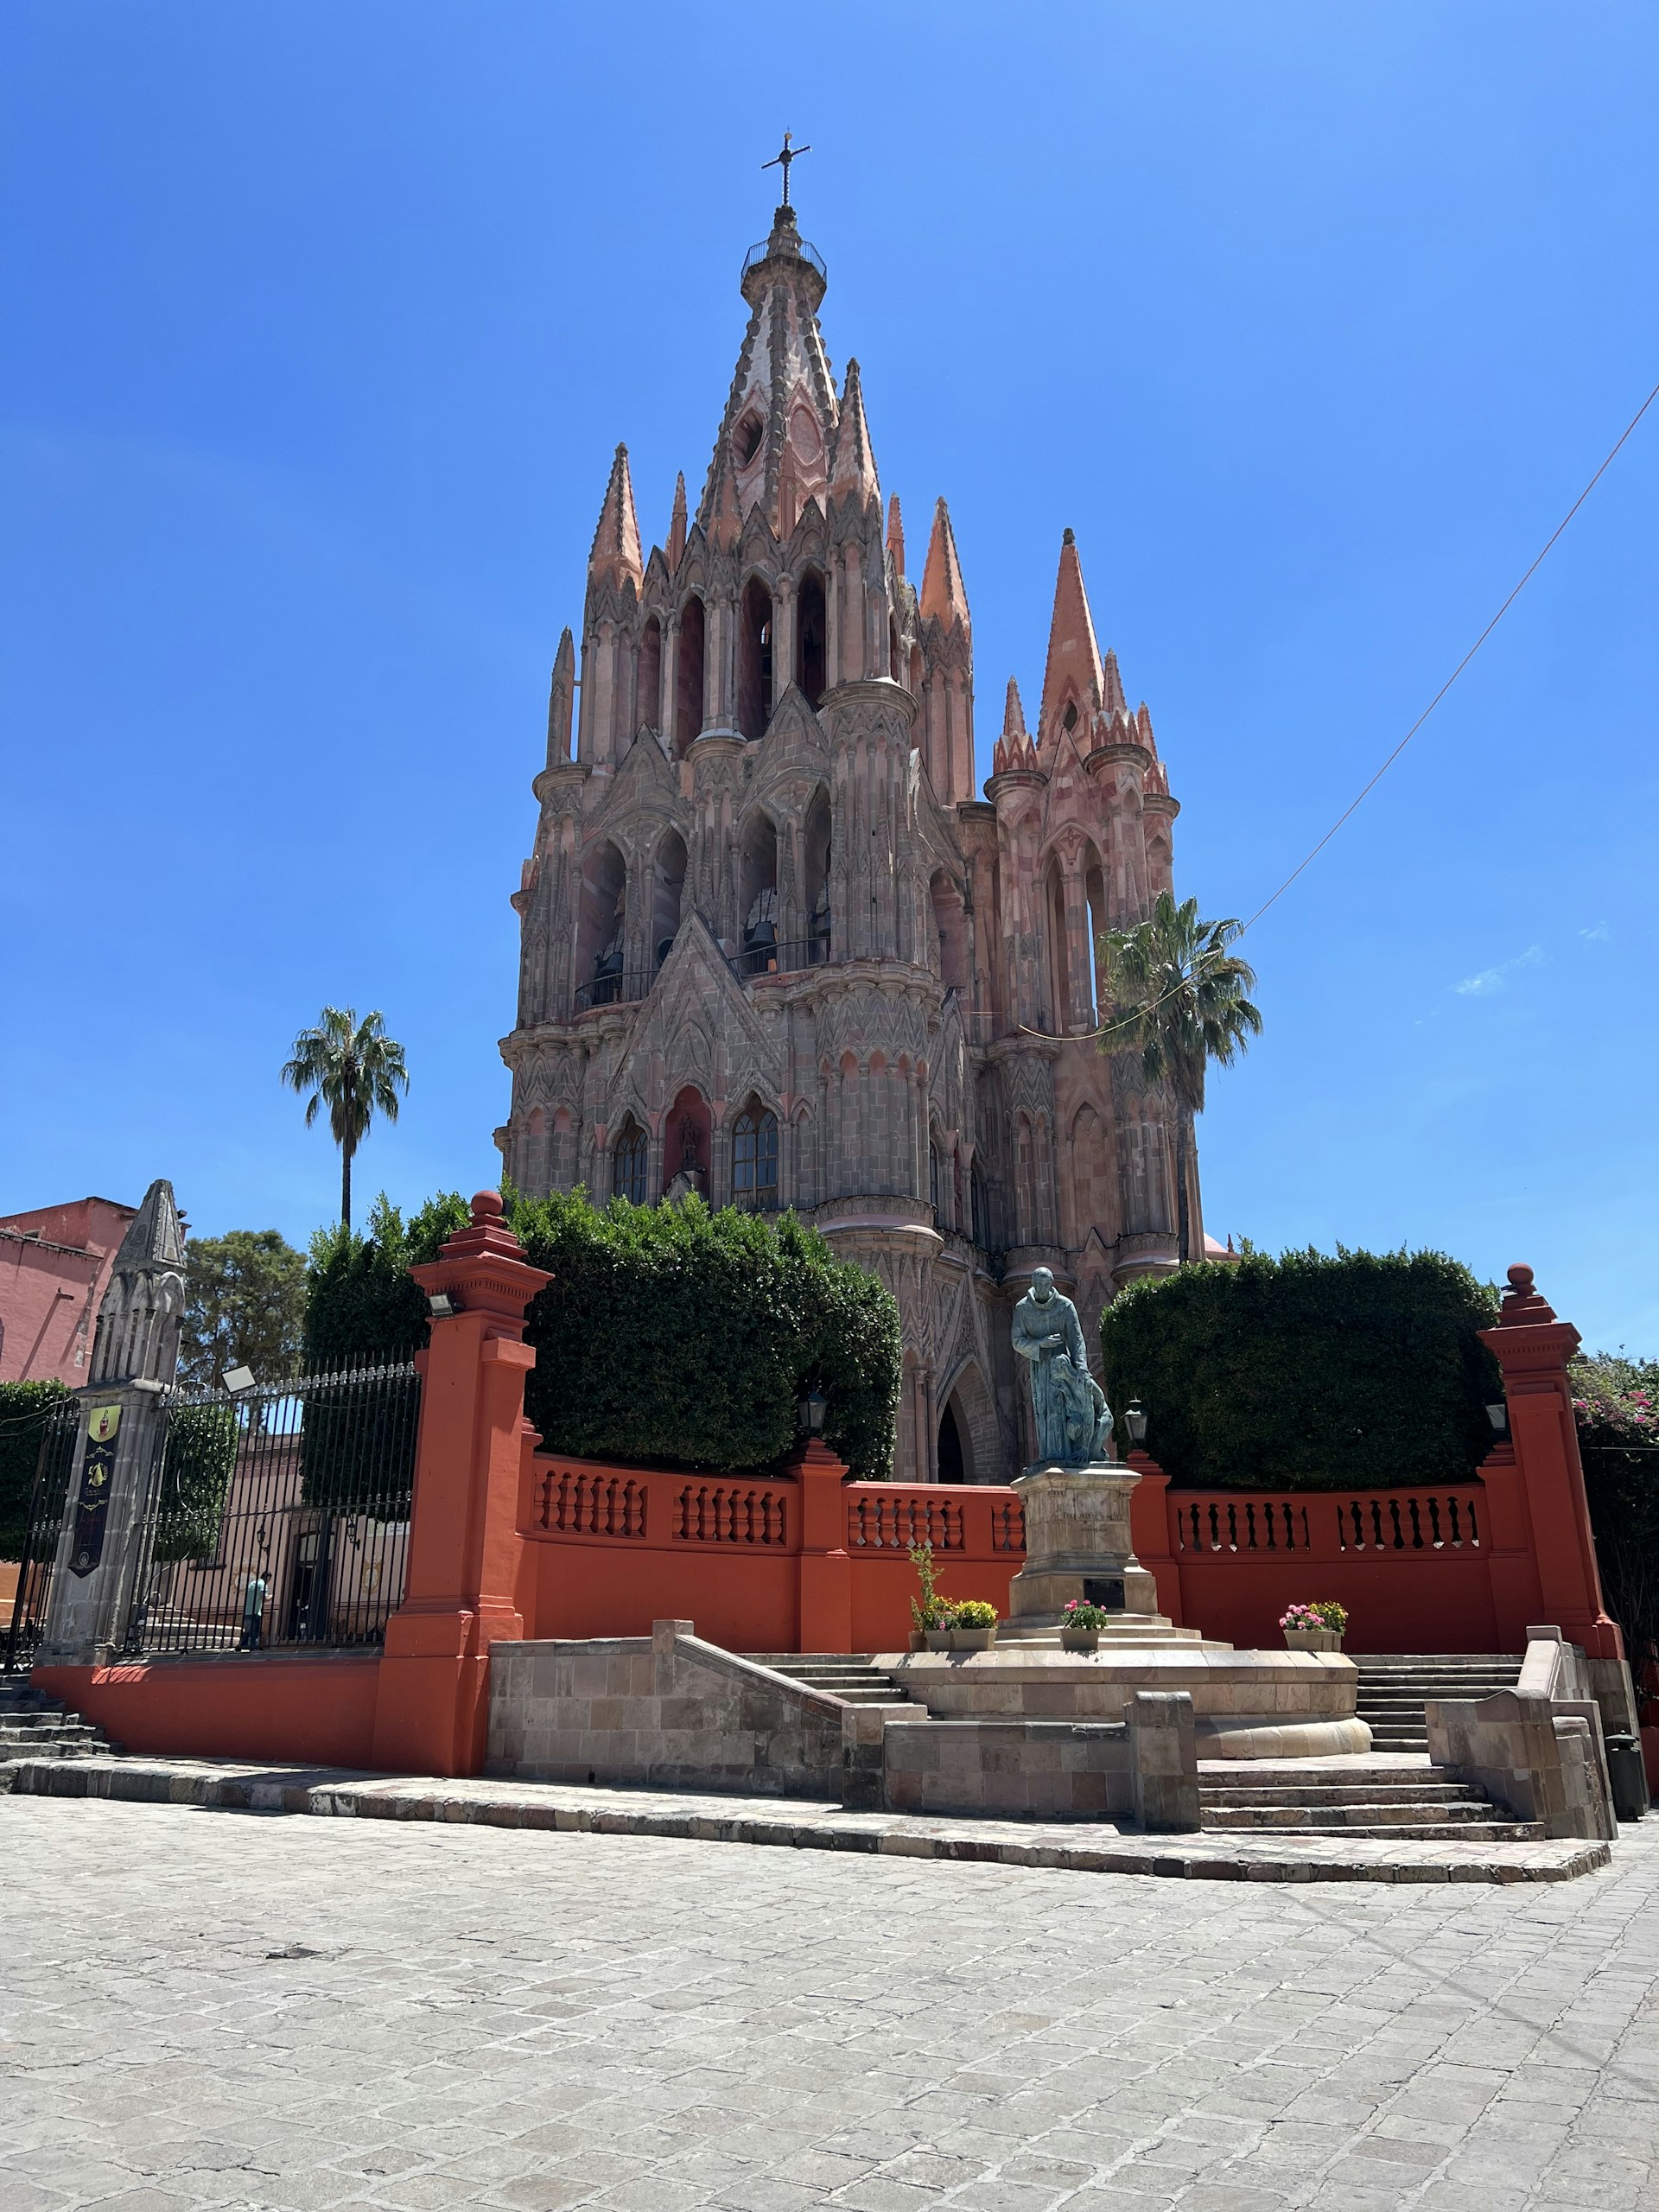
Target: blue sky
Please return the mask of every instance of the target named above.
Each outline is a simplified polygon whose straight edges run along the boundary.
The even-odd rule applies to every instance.
[[[934,495],[950,498],[975,620],[982,773],[1010,671],[1035,701],[1061,529],[1076,528],[1098,629],[1154,716],[1179,798],[1177,879],[1209,915],[1251,913],[1339,812],[1458,661],[1659,375],[1659,19],[1649,8],[1457,4],[568,9],[518,0],[11,1],[0,17],[1,930],[10,1020],[0,1073],[0,1211],[171,1177],[197,1230],[275,1224],[300,1242],[338,1201],[334,1155],[276,1078],[295,1031],[327,1000],[382,1007],[414,1071],[404,1119],[368,1142],[357,1181],[403,1200],[493,1179],[517,957],[512,913],[558,628],[579,619],[584,561],[613,443],[629,442],[646,537],[664,535],[676,468],[700,484],[744,321],[736,271],[774,201],[759,167],[786,124],[814,147],[795,175],[803,227],[830,264],[825,335],[837,370],[858,355],[883,485],[902,497],[917,565]],[[1266,1244],[1437,1245],[1493,1276],[1519,1258],[1592,1341],[1659,1351],[1656,999],[1658,406],[1501,630],[1373,798],[1249,939],[1268,1029],[1241,1067],[1214,1077],[1201,1140],[1209,1226]]]

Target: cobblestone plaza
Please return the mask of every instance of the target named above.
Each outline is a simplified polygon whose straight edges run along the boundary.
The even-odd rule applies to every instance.
[[[976,2212],[1181,2206],[1185,2212],[1637,2212],[1659,2202],[1653,2159],[1659,2127],[1659,1822],[1623,1833],[1611,1872],[1551,1885],[1310,1885],[1184,1882],[596,1835],[242,1815],[188,1808],[0,1797],[0,2212],[99,2204],[130,2212],[185,2212],[189,2206],[609,2208],[782,2212],[826,2204],[874,2212],[949,2205]]]

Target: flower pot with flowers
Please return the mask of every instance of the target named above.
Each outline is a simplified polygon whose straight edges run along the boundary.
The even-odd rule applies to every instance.
[[[969,1599],[957,1602],[954,1607],[950,1635],[950,1648],[956,1651],[988,1651],[994,1647],[998,1615],[995,1605],[988,1601]]]
[[[1348,1617],[1346,1609],[1336,1600],[1293,1604],[1280,1621],[1287,1649],[1312,1651],[1340,1651]]]
[[[1100,1631],[1109,1624],[1111,1616],[1108,1609],[1087,1600],[1073,1600],[1067,1604],[1063,1612],[1060,1631],[1062,1649],[1071,1652],[1093,1652],[1097,1649]]]

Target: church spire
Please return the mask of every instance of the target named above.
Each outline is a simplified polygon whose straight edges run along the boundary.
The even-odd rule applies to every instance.
[[[666,550],[668,567],[671,575],[676,570],[683,554],[687,536],[687,504],[684,474],[682,470],[677,474]]]
[[[562,633],[552,669],[548,718],[547,764],[550,767],[570,760],[573,706],[575,681],[575,655],[571,629],[566,625]]]
[[[1070,708],[1076,708],[1073,723],[1098,711],[1103,702],[1101,659],[1073,534],[1069,527],[1064,533],[1054,601],[1038,731],[1039,744],[1051,742]]]
[[[861,377],[857,359],[849,358],[841,403],[830,489],[833,496],[851,493],[863,505],[880,499],[880,489],[861,394]]]
[[[833,380],[816,315],[827,284],[823,261],[799,234],[793,209],[785,204],[777,210],[768,238],[751,249],[744,264],[741,289],[751,311],[697,514],[703,528],[711,528],[723,476],[728,476],[739,524],[758,507],[779,537],[785,537],[809,499],[825,500],[839,414]]]
[[[887,515],[887,547],[895,575],[903,576],[906,572],[905,539],[899,499],[896,493],[889,498]]]
[[[1004,718],[1001,734],[1004,739],[1024,738],[1027,734],[1021,700],[1016,679],[1011,676],[1007,685]]]
[[[619,586],[631,579],[637,591],[643,580],[643,558],[626,444],[618,444],[588,561],[589,582]]]
[[[946,630],[959,625],[965,630],[971,630],[971,620],[948,506],[943,496],[937,502],[920,596],[920,612],[923,619],[937,618]]]

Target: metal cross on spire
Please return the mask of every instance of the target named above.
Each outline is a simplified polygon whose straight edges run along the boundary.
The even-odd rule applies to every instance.
[[[779,156],[762,165],[763,170],[780,165],[783,172],[781,207],[785,208],[791,207],[790,188],[790,166],[793,161],[811,149],[810,145],[794,149],[791,144],[792,133],[786,130],[783,136],[783,144]]]

